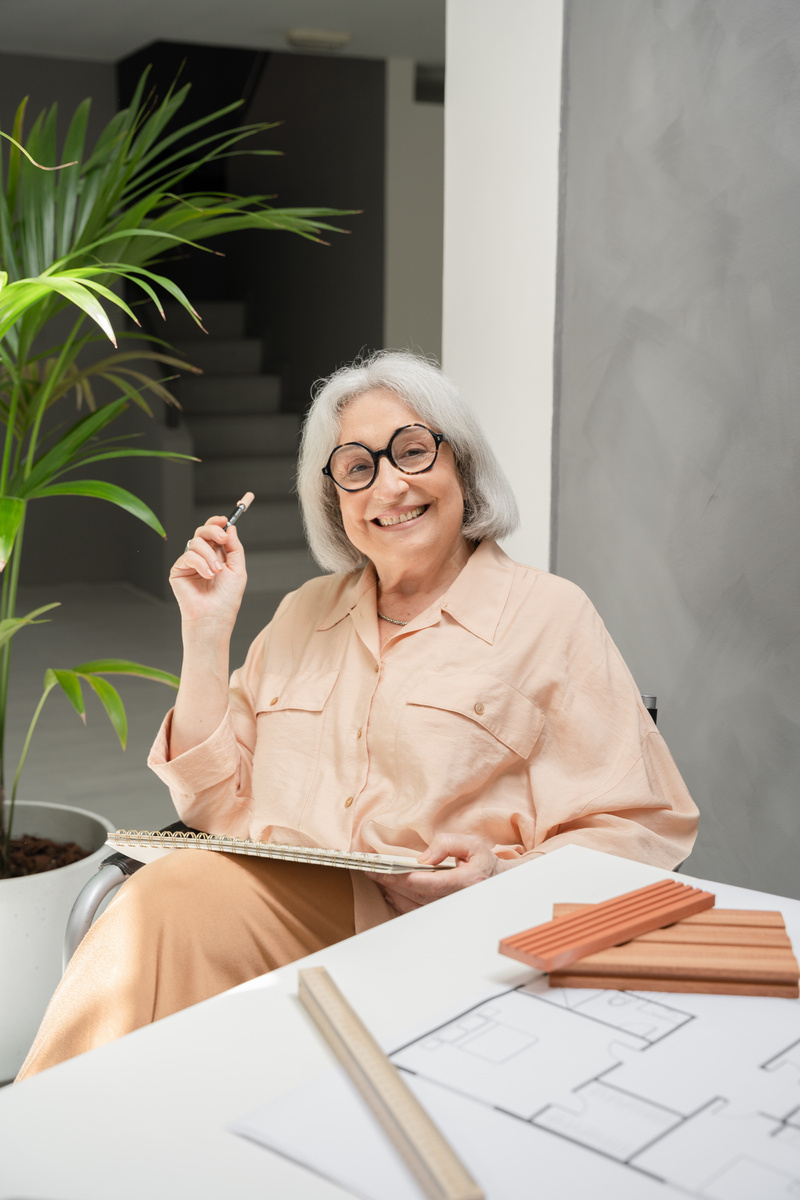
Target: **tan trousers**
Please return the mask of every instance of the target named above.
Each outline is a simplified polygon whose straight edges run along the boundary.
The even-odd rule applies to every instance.
[[[114,900],[82,941],[51,1001],[18,1080],[343,939],[355,933],[351,874],[345,870],[183,849],[142,868],[123,885]]]

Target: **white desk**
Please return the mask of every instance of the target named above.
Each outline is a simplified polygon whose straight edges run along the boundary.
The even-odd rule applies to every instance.
[[[345,1195],[340,1188],[276,1155],[225,1130],[229,1122],[330,1068],[333,1058],[296,999],[296,963],[0,1092],[0,1200],[87,1200],[152,1196],[158,1199],[285,1196],[300,1200]],[[667,876],[668,872],[570,846],[305,959],[301,965],[324,964],[378,1038],[392,1038],[487,985],[514,985],[529,972],[496,952],[499,938],[550,918],[553,901],[599,901]],[[782,908],[796,947],[800,944],[800,901],[784,901],[739,889],[725,888],[720,898],[726,907]]]

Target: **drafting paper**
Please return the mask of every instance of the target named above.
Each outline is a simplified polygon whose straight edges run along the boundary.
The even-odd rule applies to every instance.
[[[767,998],[549,988],[545,979],[531,972],[529,983],[464,1003],[394,1046],[389,1055],[491,1200],[521,1200],[532,1195],[615,1196],[615,1200],[690,1197],[700,1200],[796,1200],[800,1193],[800,1001]],[[420,1192],[345,1074],[337,1070],[245,1117],[232,1128],[340,1183],[366,1200],[419,1200]],[[789,934],[798,943],[797,904],[759,898],[785,910]]]

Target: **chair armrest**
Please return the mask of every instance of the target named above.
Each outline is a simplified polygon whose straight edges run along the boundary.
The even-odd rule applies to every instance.
[[[98,909],[103,901],[110,893],[145,864],[118,851],[110,854],[100,865],[97,872],[84,886],[78,896],[69,915],[65,932],[63,955],[63,969],[65,970],[73,954],[93,923]],[[161,832],[193,831],[179,820],[164,828]]]
[[[123,854],[114,854],[103,862],[96,873],[84,886],[76,899],[69,916],[65,933],[63,955],[63,969],[65,970],[72,956],[93,922],[97,910],[104,899],[142,864],[127,860]],[[129,863],[133,870],[125,869]]]

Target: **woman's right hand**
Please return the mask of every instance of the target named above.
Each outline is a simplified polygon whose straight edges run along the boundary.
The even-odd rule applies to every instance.
[[[184,621],[209,620],[221,621],[233,628],[247,580],[244,551],[235,526],[224,529],[227,518],[223,516],[212,516],[203,526],[198,528],[184,551],[171,568],[169,579]]]

